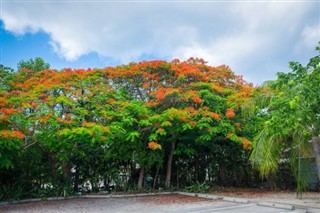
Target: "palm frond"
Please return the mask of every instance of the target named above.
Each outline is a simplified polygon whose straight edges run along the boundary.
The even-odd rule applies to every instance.
[[[279,141],[279,135],[275,134],[273,134],[272,130],[271,132],[268,126],[265,126],[263,130],[257,136],[255,139],[254,148],[252,153],[250,157],[250,159],[252,162],[253,166],[259,169],[261,176],[265,176],[276,171],[277,171],[279,165],[281,154],[283,147]]]

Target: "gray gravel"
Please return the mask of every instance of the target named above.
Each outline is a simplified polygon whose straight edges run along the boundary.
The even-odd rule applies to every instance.
[[[318,208],[311,208],[312,206],[301,208],[298,206],[295,207],[291,205],[263,202],[254,202],[256,201],[229,197],[222,197],[203,194],[192,195],[192,193],[187,196],[185,192],[181,194],[172,194],[152,195],[146,196],[141,194],[139,195],[123,195],[126,196],[116,195],[118,197],[90,195],[79,198],[74,198],[58,200],[43,201],[18,203],[12,204],[8,204],[2,203],[0,206],[0,212],[21,212],[25,213],[38,212],[50,212],[54,213],[59,212],[85,212],[124,213],[128,212],[137,213],[158,213],[162,212],[171,213],[211,213],[216,212],[231,213],[235,212],[252,213],[277,213],[292,212],[296,213],[309,212],[320,212]],[[213,199],[206,199],[203,197],[210,197]]]
[[[172,202],[167,203],[167,200],[163,202],[159,201],[159,196],[155,196],[157,201],[152,200],[153,195],[147,197],[116,198],[105,198],[95,199],[91,198],[81,199],[72,199],[56,201],[45,201],[10,205],[0,206],[0,212],[19,212],[23,213],[40,212],[71,212],[69,213],[78,212],[89,212],[120,213],[124,212],[143,213],[147,213],[155,212],[153,213],[164,212],[195,212],[210,208],[233,206],[238,204],[218,200],[204,200],[190,202],[186,201],[178,202],[180,201],[175,202],[175,197],[171,195]]]

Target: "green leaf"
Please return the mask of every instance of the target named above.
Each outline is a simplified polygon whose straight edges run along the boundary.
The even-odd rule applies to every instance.
[[[129,141],[133,142],[140,137],[140,133],[136,131],[135,131],[128,133],[128,134],[126,138],[127,141]]]
[[[153,133],[153,135],[152,133],[149,137],[149,141],[157,141],[158,139],[158,135]]]
[[[182,127],[183,131],[189,130],[194,128],[194,126],[190,125],[192,124],[186,123],[185,124],[184,123]]]

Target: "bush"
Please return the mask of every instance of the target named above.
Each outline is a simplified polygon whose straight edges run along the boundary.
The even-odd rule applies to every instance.
[[[201,183],[197,183],[187,187],[184,190],[184,192],[202,193],[205,193],[209,191],[210,186],[205,182]]]
[[[15,184],[7,184],[9,185],[4,185],[0,186],[0,201],[8,201],[19,200],[24,198],[26,194],[26,191],[23,186]]]

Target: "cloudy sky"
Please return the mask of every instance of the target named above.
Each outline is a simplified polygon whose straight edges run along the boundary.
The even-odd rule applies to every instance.
[[[1,54],[0,63],[15,68],[19,61],[37,57],[41,57],[50,64],[52,68],[61,69],[66,67],[77,68],[99,68],[127,63],[131,61],[151,60],[156,59],[171,60],[175,58],[182,60],[192,57],[204,58],[212,66],[227,64],[237,75],[243,75],[248,81],[258,84],[266,80],[275,79],[278,71],[289,72],[288,61],[298,61],[305,64],[309,58],[317,54],[314,50],[320,39],[320,1],[239,1],[235,0],[215,1],[183,1],[155,0],[145,1],[71,0],[1,0]]]

